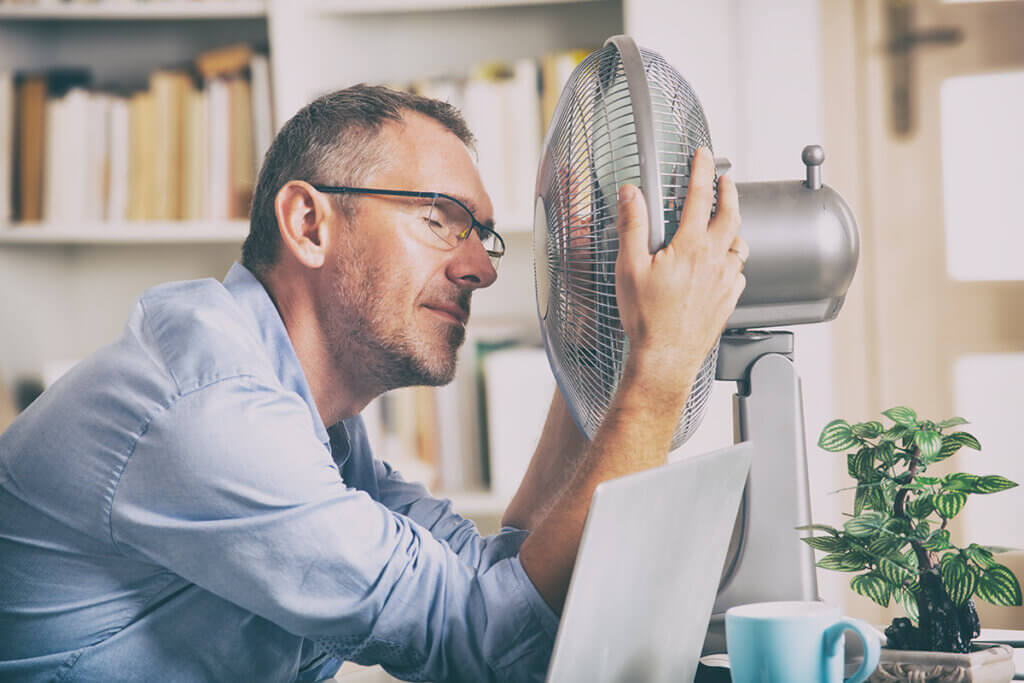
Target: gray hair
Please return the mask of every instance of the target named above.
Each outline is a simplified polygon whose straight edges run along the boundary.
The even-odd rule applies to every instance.
[[[469,147],[473,147],[474,138],[460,112],[450,104],[418,95],[393,90],[383,87],[360,84],[319,97],[296,113],[279,131],[266,154],[253,195],[250,217],[250,232],[242,247],[242,264],[255,273],[265,273],[277,260],[280,241],[274,204],[277,193],[289,180],[302,180],[312,184],[357,185],[384,159],[383,145],[377,140],[382,125],[387,121],[401,122],[404,111],[413,111],[429,116],[443,125]],[[332,197],[343,212],[351,216],[355,198],[343,195]]]

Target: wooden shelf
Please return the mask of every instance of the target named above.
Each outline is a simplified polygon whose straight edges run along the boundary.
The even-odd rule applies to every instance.
[[[226,221],[93,223],[73,227],[45,223],[16,225],[0,227],[0,245],[62,245],[178,243],[186,244],[221,243],[226,244],[241,243],[248,234],[249,224],[246,220]]]
[[[202,19],[264,17],[268,14],[266,0],[172,0],[141,2],[137,0],[119,0],[92,3],[0,5],[0,20],[127,20]]]
[[[572,4],[604,1],[602,0],[318,0],[310,0],[309,9],[325,14],[384,14],[388,13],[442,11],[540,5]]]

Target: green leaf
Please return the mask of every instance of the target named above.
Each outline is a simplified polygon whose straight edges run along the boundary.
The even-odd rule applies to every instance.
[[[887,607],[890,601],[891,591],[890,587],[882,577],[874,573],[869,573],[862,575],[851,578],[850,586],[858,593],[867,597],[883,607]]]
[[[884,411],[883,414],[888,417],[894,422],[901,425],[910,426],[916,425],[917,420],[917,416],[915,411],[907,407],[899,406]]]
[[[911,531],[911,535],[918,540],[923,540],[929,537],[931,532],[929,522],[926,520],[920,520]]]
[[[873,471],[874,449],[865,447],[847,456],[848,466],[848,474],[859,481],[863,481],[867,479],[872,475]]]
[[[818,442],[818,446],[827,451],[832,452],[841,452],[857,444],[858,442],[853,433],[850,424],[844,420],[838,419],[829,423],[823,430]]]
[[[825,569],[838,571],[851,572],[860,571],[868,566],[868,560],[860,553],[850,552],[830,554],[826,556],[817,562],[817,566]]]
[[[980,477],[974,492],[984,494],[993,493],[1016,487],[1017,483],[999,475],[989,475]]]
[[[860,516],[868,500],[867,492],[867,488],[858,487],[855,495],[854,506],[854,516],[856,517]]]
[[[937,552],[951,548],[950,541],[950,534],[948,530],[940,529],[932,533],[927,539],[922,542],[923,547],[927,550]]]
[[[815,537],[804,537],[800,539],[814,549],[832,553],[842,552],[848,549],[848,544],[842,538],[835,536],[819,536]]]
[[[941,479],[936,477],[932,477],[921,475],[917,475],[914,480],[917,483],[929,486],[936,485],[940,483]]]
[[[976,591],[978,596],[992,604],[1000,606],[1020,606],[1022,602],[1021,588],[1017,579],[1008,568],[1000,564],[996,564],[982,571],[978,579]]]
[[[910,520],[902,518],[892,517],[887,520],[883,525],[884,530],[896,535],[900,535],[904,536],[910,534],[911,526]]]
[[[922,430],[914,433],[914,443],[919,450],[922,458],[928,459],[938,454],[942,445],[942,436],[937,432],[929,430]]]
[[[931,514],[935,510],[931,494],[924,494],[915,497],[905,504],[905,512],[911,517],[922,519]]]
[[[940,565],[940,574],[942,582],[954,603],[961,606],[973,592],[975,585],[974,575],[965,561],[956,553],[948,553],[941,558]]]
[[[943,436],[942,445],[939,453],[933,460],[934,463],[945,459],[955,454],[961,447],[966,446],[981,451],[981,446],[977,439],[971,434],[964,432],[956,432]]]
[[[955,517],[963,508],[967,500],[967,493],[960,491],[955,491],[945,490],[933,496],[933,500],[936,511],[943,517],[947,519]]]
[[[881,558],[878,563],[878,573],[895,586],[899,586],[903,584],[905,580],[911,577],[914,572],[898,563],[887,558]]]
[[[970,424],[967,420],[961,417],[953,417],[942,421],[937,425],[942,428],[947,428],[961,425]]]
[[[835,536],[839,534],[838,530],[830,526],[821,524],[810,524],[796,527],[795,530],[802,531],[823,531]]]
[[[887,534],[883,534],[869,542],[867,551],[877,558],[882,558],[901,549],[908,541],[898,536]]]
[[[908,428],[901,424],[897,424],[882,433],[882,434],[879,438],[880,443],[891,442],[901,439],[908,431]]]
[[[919,569],[919,564],[917,555],[913,548],[909,548],[902,554],[904,566],[911,568],[916,571]]]
[[[868,489],[867,500],[867,507],[880,513],[889,513],[891,509],[891,503],[887,498],[881,486],[877,486]]]
[[[984,549],[994,554],[1000,554],[1010,552],[1017,552],[1023,550],[1019,548],[999,546],[985,545],[987,546],[980,546]]]
[[[977,492],[977,488],[981,478],[972,474],[962,473],[952,473],[943,478],[942,485],[945,490],[954,490],[969,493]]]
[[[896,464],[898,459],[895,452],[895,447],[893,443],[889,442],[884,442],[874,449],[874,455],[887,467],[891,467]]]
[[[919,617],[916,596],[914,592],[908,588],[902,588],[895,596],[897,601],[914,625],[917,626]]]
[[[874,439],[878,437],[884,430],[884,427],[882,423],[878,421],[871,421],[864,423],[856,424],[852,426],[852,433],[856,436],[861,438]]]
[[[885,519],[881,513],[877,512],[866,512],[848,521],[844,525],[844,530],[849,534],[855,537],[864,537],[872,535],[881,529]]]
[[[964,551],[966,555],[982,569],[990,568],[997,565],[994,559],[993,552],[976,544],[972,544]]]

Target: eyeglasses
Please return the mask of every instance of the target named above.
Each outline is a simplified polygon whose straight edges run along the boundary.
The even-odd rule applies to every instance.
[[[423,203],[419,215],[431,230],[436,235],[449,247],[454,248],[467,239],[475,230],[490,260],[492,267],[496,270],[505,251],[505,243],[498,233],[488,226],[477,221],[470,210],[459,200],[449,195],[435,192],[396,190],[342,186],[312,185],[315,189],[322,192],[340,194],[363,194],[418,198],[432,200],[429,204]]]

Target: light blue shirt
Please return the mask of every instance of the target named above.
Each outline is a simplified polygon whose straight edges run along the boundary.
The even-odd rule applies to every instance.
[[[558,620],[525,575],[517,554],[526,532],[509,529],[487,539],[443,502],[373,457],[359,416],[325,428],[281,318],[264,288],[249,271],[236,263],[222,284],[212,279],[161,285],[142,295],[121,338],[85,360],[36,400],[0,438],[0,681],[310,681],[331,676],[345,659],[383,667],[409,680],[494,681],[542,680],[550,655]]]

